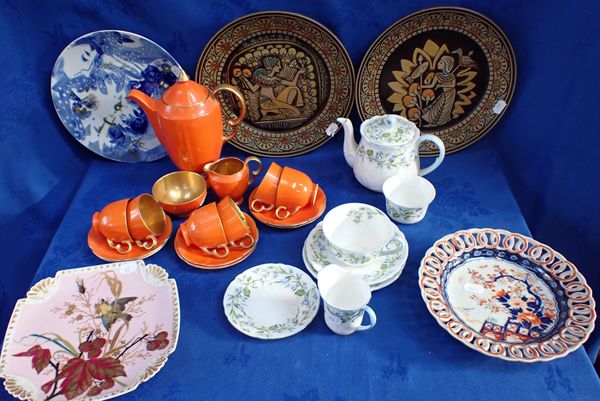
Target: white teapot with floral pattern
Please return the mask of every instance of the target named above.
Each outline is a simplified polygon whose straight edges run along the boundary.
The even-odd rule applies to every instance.
[[[337,121],[343,126],[345,135],[343,151],[347,163],[351,166],[358,181],[363,185],[371,190],[381,192],[383,184],[388,178],[397,174],[401,171],[407,169],[423,177],[437,168],[443,161],[445,154],[445,148],[443,143],[437,136],[429,134],[420,135],[420,131],[414,123],[399,115],[389,114],[391,115],[375,116],[363,122],[360,128],[362,137],[358,146],[354,138],[354,130],[351,121],[346,118],[338,118]],[[419,144],[424,141],[431,141],[439,148],[439,155],[431,166],[421,169],[419,159]]]

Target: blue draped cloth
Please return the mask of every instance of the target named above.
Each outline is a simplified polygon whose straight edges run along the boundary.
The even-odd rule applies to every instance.
[[[271,399],[275,400],[386,399],[598,399],[600,383],[583,348],[564,358],[548,363],[516,364],[486,357],[465,347],[441,329],[427,311],[417,288],[417,267],[424,252],[438,237],[468,227],[495,227],[530,234],[552,246],[575,262],[597,294],[600,287],[600,271],[595,266],[595,241],[600,235],[600,210],[595,203],[599,190],[595,153],[600,141],[593,121],[600,81],[593,79],[600,51],[596,43],[600,28],[594,19],[600,12],[599,4],[587,0],[574,7],[564,7],[556,0],[537,5],[518,1],[495,2],[447,1],[442,5],[459,5],[475,9],[492,18],[506,33],[515,49],[519,71],[516,93],[506,115],[487,137],[474,146],[449,157],[430,177],[439,193],[424,221],[411,227],[402,226],[411,248],[407,266],[397,283],[375,293],[371,304],[380,318],[374,330],[342,338],[331,334],[323,322],[322,310],[308,329],[289,339],[265,342],[250,339],[234,330],[225,319],[221,304],[226,285],[244,269],[263,262],[282,262],[302,267],[301,245],[313,225],[288,232],[259,225],[262,235],[256,252],[243,263],[219,272],[196,271],[177,259],[171,244],[147,261],[163,266],[178,281],[183,315],[179,346],[160,374],[123,399]],[[112,0],[47,2],[38,0],[22,2],[0,0],[0,57],[3,67],[0,103],[0,225],[4,233],[0,248],[4,263],[0,283],[0,330],[5,329],[16,298],[23,297],[30,284],[65,268],[102,263],[88,250],[85,240],[92,213],[110,201],[147,192],[156,178],[175,168],[169,160],[140,165],[126,165],[103,160],[82,148],[65,130],[53,109],[48,83],[54,61],[65,46],[83,33],[103,29],[121,29],[142,34],[166,48],[190,74],[204,46],[213,34],[231,20],[254,11],[283,9],[308,15],[332,29],[347,48],[356,67],[373,40],[394,21],[416,10],[441,4],[435,1],[406,2],[378,1],[269,2],[258,0],[236,2],[183,0],[173,4],[151,0],[138,3]],[[384,208],[383,197],[359,186],[342,157],[341,138],[336,138],[315,152],[280,162],[306,171],[326,190],[329,208],[353,200]],[[600,345],[596,335],[586,344],[592,358]],[[227,145],[223,154],[243,155]],[[0,391],[0,400],[9,397]]]
[[[420,261],[426,249],[442,236],[466,227],[495,227],[530,235],[528,229],[500,168],[491,140],[487,138],[461,153],[448,156],[440,168],[428,176],[437,189],[437,196],[423,222],[410,226],[399,226],[409,242],[410,252],[406,267],[396,283],[374,293],[370,304],[379,316],[375,329],[345,337],[335,335],[325,326],[322,306],[314,321],[302,332],[292,337],[275,341],[256,340],[237,332],[227,321],[222,305],[224,291],[234,277],[249,267],[268,262],[280,262],[304,268],[301,255],[303,242],[315,223],[295,230],[279,230],[259,224],[260,236],[258,247],[249,258],[237,265],[220,271],[197,270],[179,260],[170,241],[163,250],[145,261],[163,266],[178,283],[181,306],[181,328],[178,347],[161,372],[154,378],[123,398],[134,400],[157,399],[181,400],[198,399],[302,400],[471,399],[513,399],[516,388],[520,399],[596,399],[600,391],[600,383],[583,348],[566,357],[551,362],[531,364],[513,363],[481,355],[457,341],[442,329],[428,311],[420,295],[417,273]],[[101,263],[85,245],[91,214],[110,201],[149,191],[156,177],[176,169],[169,160],[141,165],[128,165],[96,160],[91,163],[34,279],[52,276],[60,269]],[[325,190],[328,209],[347,202],[364,202],[385,209],[385,198],[380,194],[366,190],[355,180],[350,167],[344,162],[341,135],[315,151],[304,156],[277,161],[306,172]],[[240,152],[228,147],[224,154],[242,156]],[[211,192],[206,202],[215,199]],[[181,223],[175,219],[174,230]],[[262,159],[266,166],[271,159]]]

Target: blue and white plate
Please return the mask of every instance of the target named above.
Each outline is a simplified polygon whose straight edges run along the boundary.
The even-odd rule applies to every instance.
[[[51,79],[51,94],[56,111],[68,131],[83,145],[97,154],[112,160],[131,163],[152,161],[164,157],[167,153],[158,140],[143,110],[137,104],[125,98],[131,89],[138,89],[155,98],[159,98],[165,89],[177,80],[181,68],[171,55],[155,43],[139,35],[123,31],[105,30],[86,34],[75,40],[65,48],[58,58],[54,66]]]

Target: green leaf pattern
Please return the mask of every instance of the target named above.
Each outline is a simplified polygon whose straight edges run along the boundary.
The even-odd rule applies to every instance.
[[[376,208],[361,206],[356,208],[352,209],[347,213],[347,217],[350,217],[354,223],[359,224],[364,221],[371,220],[374,216],[383,215],[385,214],[383,212]]]
[[[418,157],[414,146],[404,147],[400,149],[384,150],[377,150],[370,147],[361,142],[358,147],[357,152],[358,157],[363,161],[371,162],[376,164],[377,168],[395,169],[401,167],[409,167],[413,165],[417,157]]]
[[[405,221],[410,222],[415,222],[421,220],[426,211],[426,208],[409,208],[399,207],[386,200],[386,206],[388,214],[394,219],[401,222]]]
[[[349,322],[352,322],[357,319],[362,317],[363,309],[354,310],[348,311],[338,309],[333,307],[326,303],[324,303],[326,308],[328,312],[339,320],[341,324],[345,324]]]

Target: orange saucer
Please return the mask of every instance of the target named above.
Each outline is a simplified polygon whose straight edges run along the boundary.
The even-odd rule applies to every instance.
[[[134,245],[131,251],[125,254],[121,254],[109,246],[105,237],[95,232],[93,228],[90,228],[87,239],[89,248],[99,258],[109,262],[118,262],[143,259],[156,253],[164,247],[171,235],[172,231],[172,220],[166,215],[166,225],[165,232],[161,236],[157,238],[158,242],[158,246],[150,250]]]
[[[218,258],[208,255],[195,246],[187,246],[184,240],[180,230],[178,230],[175,238],[174,245],[176,253],[184,262],[193,267],[212,270],[229,267],[238,263],[250,256],[256,247],[259,237],[258,229],[255,221],[247,214],[243,213],[247,220],[250,227],[251,234],[255,241],[255,245],[250,248],[230,248],[230,252],[228,256],[224,258]]]
[[[266,225],[278,228],[282,228],[289,229],[301,227],[314,221],[322,215],[326,208],[326,197],[324,192],[320,186],[318,189],[316,200],[314,205],[300,209],[298,212],[283,220],[277,218],[275,214],[275,208],[258,213],[253,211],[250,207],[250,211],[257,220]],[[248,201],[248,205],[252,204],[257,190],[256,188],[251,194]]]

